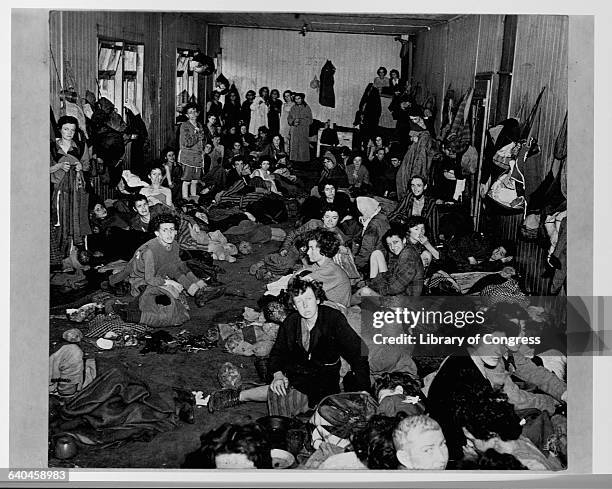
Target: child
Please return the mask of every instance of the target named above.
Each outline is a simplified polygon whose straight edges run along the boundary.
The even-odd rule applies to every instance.
[[[411,470],[444,470],[448,461],[448,450],[445,439],[440,426],[435,420],[425,415],[417,415],[408,417],[399,422],[393,434],[393,441],[397,451],[396,456],[403,468]]]
[[[187,117],[187,121],[181,123],[179,141],[180,145],[179,158],[179,162],[183,167],[182,182],[182,195],[183,199],[188,199],[196,196],[197,184],[201,177],[203,164],[203,159],[204,129],[197,119],[200,113],[199,105],[193,103],[189,103],[184,106],[183,112]]]

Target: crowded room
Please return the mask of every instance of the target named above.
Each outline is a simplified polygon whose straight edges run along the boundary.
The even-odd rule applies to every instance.
[[[50,163],[49,226],[49,467],[99,468],[358,470],[564,470],[568,467],[566,309],[568,18],[553,15],[397,14],[55,10],[49,13]]]

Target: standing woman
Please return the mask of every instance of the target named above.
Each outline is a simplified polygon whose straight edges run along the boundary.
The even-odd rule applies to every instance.
[[[72,244],[79,246],[84,244],[84,237],[91,234],[89,222],[89,196],[85,187],[84,171],[89,171],[89,149],[85,143],[77,143],[75,136],[78,132],[78,120],[71,116],[63,116],[57,121],[61,136],[51,143],[50,179],[53,185],[51,209],[51,223],[52,227],[51,238],[52,254],[59,254],[56,258],[62,259],[68,255]]]
[[[206,107],[206,117],[208,118],[212,115],[216,116],[216,121],[220,123],[222,118],[223,106],[220,100],[220,93],[214,90],[211,95],[211,100],[208,101]]]
[[[184,106],[183,112],[187,116],[188,120],[182,123],[180,127],[179,143],[180,145],[179,158],[179,162],[183,167],[182,182],[182,197],[187,200],[190,196],[196,196],[197,184],[202,175],[203,159],[204,130],[201,124],[197,121],[200,111],[198,104],[190,102]]]
[[[251,106],[256,96],[255,91],[253,90],[248,90],[245,95],[245,100],[242,104],[241,109],[240,120],[242,121],[241,124],[245,124],[247,126],[247,130],[250,126],[251,114]]]
[[[222,119],[223,117],[224,128],[237,127],[239,123],[241,116],[241,108],[239,96],[238,92],[232,89],[228,94],[226,98],[225,104],[223,108]]]
[[[309,133],[309,129],[313,120],[311,108],[306,104],[304,93],[295,93],[295,104],[290,110],[288,117],[288,123],[290,126],[290,160],[297,162],[306,162],[310,161]]]
[[[268,126],[271,135],[275,135],[279,134],[280,128],[280,119],[283,107],[283,103],[280,99],[280,94],[277,89],[273,89],[270,93],[270,98],[268,102],[269,109],[268,114]]]
[[[280,117],[280,127],[279,132],[284,141],[285,145],[286,151],[289,151],[289,139],[290,127],[288,121],[289,113],[294,104],[292,100],[292,96],[293,94],[291,90],[285,90],[283,94],[283,98],[282,111]]]
[[[267,127],[268,121],[268,106],[266,100],[268,97],[268,87],[262,87],[259,91],[259,95],[254,98],[250,106],[251,113],[249,126],[249,132],[252,134],[257,134],[260,127],[263,126]]]

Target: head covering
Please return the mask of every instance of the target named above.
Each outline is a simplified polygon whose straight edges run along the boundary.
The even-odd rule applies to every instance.
[[[418,116],[412,116],[411,114],[410,119],[410,132],[418,132],[427,131],[427,129],[424,122],[422,117]]]
[[[356,198],[357,207],[358,209],[365,219],[369,219],[375,215],[380,209],[380,205],[378,201],[373,198],[361,196]]]
[[[337,161],[335,157],[330,151],[326,151],[323,157],[325,159],[330,159],[336,166]]]
[[[390,417],[394,417],[398,413],[402,411],[409,415],[419,415],[425,413],[425,408],[420,397],[415,397],[407,396],[402,393],[400,394],[396,394],[384,397],[380,402],[377,412],[379,414],[383,414]]]
[[[149,187],[149,184],[143,181],[136,175],[135,175],[128,170],[124,170],[122,173],[122,177],[126,183],[127,186],[132,188],[137,187]]]
[[[305,94],[302,92],[294,92],[293,94],[294,96],[298,96],[305,100]]]

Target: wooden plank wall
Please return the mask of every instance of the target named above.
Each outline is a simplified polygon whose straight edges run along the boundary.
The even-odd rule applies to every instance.
[[[267,85],[270,89],[277,88],[281,93],[286,89],[304,92],[315,118],[323,121],[330,119],[338,124],[351,127],[360,100],[367,84],[373,80],[378,66],[385,66],[387,70],[400,68],[400,44],[390,36],[323,33],[308,32],[304,37],[293,31],[223,27],[221,31],[221,45],[223,56],[223,73],[231,82],[235,82],[242,99],[248,89],[256,90]],[[309,87],[315,75],[319,78],[321,69],[328,58],[336,66],[335,81],[336,108],[321,107],[318,102],[318,91]]]
[[[98,37],[144,44],[144,85],[142,117],[148,129],[150,142],[145,158],[152,160],[158,158],[162,148],[174,140],[174,120],[176,115],[175,98],[176,52],[179,48],[206,48],[206,26],[185,14],[149,12],[56,11],[50,13],[50,50],[56,63],[50,62],[50,76],[51,84],[50,103],[57,117],[60,111],[59,91],[60,85],[56,69],[60,72],[64,65],[64,86],[73,85],[83,98],[87,89],[97,95],[97,53]],[[105,199],[111,193],[96,181],[96,189]]]
[[[511,98],[509,115],[523,120],[527,116],[542,86],[547,87],[541,106],[540,116],[536,120],[537,136],[541,146],[541,154],[530,162],[524,173],[527,180],[526,191],[528,195],[539,185],[552,165],[552,153],[556,137],[567,108],[567,52],[568,18],[563,16],[537,16],[521,15],[518,20]],[[440,109],[445,91],[450,83],[459,96],[472,85],[475,72],[498,72],[502,46],[504,17],[500,15],[463,16],[452,21],[446,26],[438,26],[417,35],[413,76],[414,80],[435,93]],[[523,215],[499,216],[498,222],[487,231],[497,236],[514,240],[517,244],[519,269],[524,278],[527,290],[534,294],[547,294],[549,280],[541,278],[545,262],[545,251],[537,245],[519,240],[518,233]],[[493,98],[495,101],[497,86],[497,77],[493,76]],[[490,123],[498,122],[492,112]],[[437,121],[438,129],[441,118],[440,112]]]

